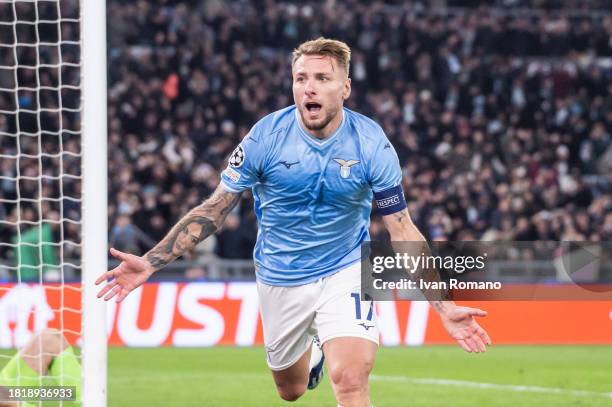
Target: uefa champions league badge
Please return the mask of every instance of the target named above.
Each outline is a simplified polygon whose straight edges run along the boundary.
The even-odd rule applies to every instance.
[[[341,177],[345,179],[349,177],[350,175],[351,167],[356,164],[357,164],[361,161],[357,160],[345,160],[337,158],[333,158],[334,161],[340,165],[340,173]]]
[[[230,156],[229,161],[229,165],[232,167],[237,168],[241,167],[244,162],[245,158],[245,154],[244,150],[241,145],[238,145],[235,150],[234,150]]]

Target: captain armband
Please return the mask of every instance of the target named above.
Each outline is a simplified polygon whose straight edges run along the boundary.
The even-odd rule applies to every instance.
[[[378,208],[378,212],[383,216],[392,214],[400,211],[406,208],[407,206],[404,195],[403,190],[401,185],[398,185],[379,192],[374,192],[374,197]]]

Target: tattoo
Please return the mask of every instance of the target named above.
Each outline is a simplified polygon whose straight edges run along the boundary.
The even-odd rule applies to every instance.
[[[450,300],[450,294],[447,288],[439,288],[439,284],[427,284],[427,286],[436,288],[430,288],[420,289],[423,295],[438,312],[442,312],[446,308],[443,302]],[[431,249],[424,239],[420,241],[414,241],[406,240],[407,243],[401,244],[401,243],[393,245],[395,253],[406,254],[411,257],[417,257],[422,256],[427,257],[431,255]],[[416,282],[418,287],[422,286],[420,281],[431,283],[437,283],[441,281],[440,274],[438,270],[433,266],[426,267],[423,265],[407,273],[410,279]]]
[[[392,216],[399,222],[397,223],[402,223],[403,219],[404,220],[408,215],[409,217],[407,209],[404,209],[400,211],[392,214]]]
[[[186,252],[191,251],[197,244],[216,232],[223,223],[227,215],[235,206],[240,198],[240,194],[238,194],[226,191],[221,185],[215,191],[211,197],[185,215],[157,245],[147,253],[144,257],[153,267],[156,271],[162,268],[172,261]]]
[[[444,301],[432,301],[431,304],[437,312],[441,314],[442,312],[446,310],[447,306],[447,303]]]
[[[404,209],[391,215],[393,220],[401,225],[391,237],[393,249],[396,253],[407,254],[412,257],[415,256],[429,256],[431,251],[425,239],[411,221],[408,209]],[[451,297],[448,290],[439,288],[421,289],[422,293],[439,314],[446,310],[448,305],[445,301],[451,301]],[[441,281],[439,271],[432,267],[421,267],[411,272],[407,272],[411,280],[417,282],[418,286],[422,286],[418,283],[421,280],[431,283]],[[387,227],[393,227],[388,222]],[[407,244],[403,244],[399,242],[410,242]],[[430,286],[438,286],[436,284]]]

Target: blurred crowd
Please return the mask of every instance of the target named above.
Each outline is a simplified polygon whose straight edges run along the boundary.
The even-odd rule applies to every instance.
[[[110,131],[115,172],[111,172],[115,212],[133,214],[135,224],[158,240],[167,226],[213,190],[228,154],[259,118],[291,103],[290,50],[302,41],[322,35],[347,41],[353,49],[351,72],[353,92],[347,106],[378,120],[395,146],[404,170],[404,186],[412,214],[418,225],[430,239],[602,240],[612,238],[612,204],[611,195],[612,69],[600,61],[612,57],[612,15],[577,16],[543,12],[523,16],[492,9],[463,9],[445,13],[417,6],[354,2],[317,2],[300,6],[271,2],[206,2],[193,6],[178,2],[155,7],[146,2],[112,2],[110,98]],[[251,200],[246,197],[228,231],[232,248],[221,256],[248,257],[256,234]],[[384,228],[374,215],[371,234],[384,239]],[[228,242],[223,233],[216,239],[222,249]]]
[[[0,2],[0,139],[0,280],[6,277],[7,270],[25,280],[37,280],[42,272],[60,279],[59,267],[63,268],[67,277],[78,271],[80,248],[80,197],[81,193],[80,126],[79,12],[77,0],[63,0],[59,2]],[[60,264],[64,259],[72,259],[70,264]],[[14,273],[18,264],[19,273]]]
[[[547,1],[493,1],[498,7],[462,7],[484,2],[451,1],[452,9],[434,9],[422,3],[341,1],[326,1],[295,4],[271,1],[115,1],[108,1],[109,236],[116,248],[142,254],[184,214],[213,191],[230,152],[257,120],[270,112],[292,104],[290,53],[301,42],[321,35],[346,41],[352,49],[351,73],[353,92],[347,106],[376,120],[383,127],[399,155],[404,174],[404,187],[412,217],[429,240],[611,240],[612,234],[612,14],[603,11],[610,2],[595,2],[601,11],[585,9],[585,2],[567,1],[578,11],[542,8],[515,10],[502,6],[546,6]],[[252,199],[247,193],[235,212],[231,214],[223,231],[199,249],[203,253],[215,252],[221,258],[249,258],[257,232]],[[385,239],[386,231],[374,210],[371,232],[374,239]],[[0,117],[0,130],[15,131],[15,124]],[[11,172],[11,164],[1,161],[3,175]],[[8,197],[5,181],[0,189],[0,197]],[[13,206],[3,204],[0,208],[9,216]],[[3,152],[10,148],[6,142],[1,145]],[[0,99],[4,107],[12,102]]]

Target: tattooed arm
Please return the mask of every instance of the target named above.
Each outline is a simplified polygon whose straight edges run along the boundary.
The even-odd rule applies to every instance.
[[[215,191],[211,197],[185,215],[170,231],[165,238],[146,254],[141,257],[128,253],[124,253],[112,248],[110,254],[122,261],[116,268],[101,275],[95,284],[107,283],[98,294],[98,298],[103,296],[106,301],[116,296],[116,301],[120,302],[133,290],[142,284],[155,272],[186,252],[191,251],[200,242],[215,232],[223,223],[227,215],[240,199],[240,194],[229,192],[220,185]]]
[[[430,252],[429,247],[425,239],[418,229],[413,223],[409,214],[408,209],[403,210],[383,217],[383,220],[390,235],[393,248],[397,252],[404,252],[409,251],[408,255],[417,256],[424,252],[427,256]],[[448,291],[435,289],[437,290],[423,290],[423,294],[438,313],[443,313],[448,308],[450,304],[446,304],[447,301],[452,303]],[[439,282],[440,278],[439,273],[433,268],[429,269],[419,268],[409,276],[416,281],[420,280],[424,280],[428,282]],[[404,243],[397,243],[393,244],[393,242],[406,242]]]
[[[194,208],[176,224],[161,242],[144,255],[144,259],[157,271],[181,255],[192,250],[199,243],[218,230],[223,223],[227,215],[234,207],[240,199],[240,194],[227,191],[220,185],[215,191],[211,197],[198,206]]]
[[[458,306],[451,300],[447,290],[422,290],[425,297],[440,316],[443,324],[451,337],[467,352],[486,352],[486,345],[491,345],[491,340],[485,330],[475,321],[474,317],[488,315],[485,311],[473,308]],[[392,244],[396,252],[404,252],[408,250],[410,255],[430,254],[430,250],[424,237],[413,223],[407,209],[382,217],[390,235]],[[410,277],[417,281],[421,279],[430,282],[440,282],[440,276],[436,269],[420,268]],[[413,242],[409,244],[393,243],[394,242]]]

